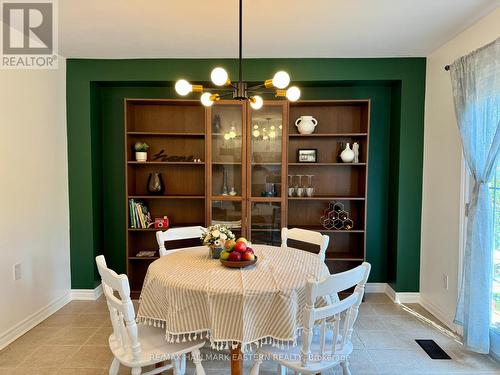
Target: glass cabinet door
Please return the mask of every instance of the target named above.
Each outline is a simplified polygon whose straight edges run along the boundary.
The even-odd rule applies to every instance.
[[[225,224],[238,236],[242,236],[242,221],[245,210],[244,200],[246,189],[244,176],[245,168],[245,156],[244,113],[244,106],[239,104],[219,102],[210,109],[210,129],[211,145],[210,149],[211,155],[211,165],[210,202],[211,206],[210,210],[211,224]]]
[[[286,128],[285,109],[283,102],[265,102],[262,108],[258,110],[249,109],[247,134],[248,140],[248,163],[249,169],[247,187],[250,204],[250,233],[251,241],[255,243],[262,243],[275,245],[279,244],[283,203],[285,183],[283,181],[284,150],[286,146],[284,129]]]
[[[279,246],[281,242],[281,228],[282,206],[281,202],[270,202],[251,202],[250,212],[251,216],[250,220],[251,224],[250,235],[252,243],[261,244],[266,244],[275,246]]]

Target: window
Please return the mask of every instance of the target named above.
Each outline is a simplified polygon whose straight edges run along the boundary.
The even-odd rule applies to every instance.
[[[494,267],[493,273],[492,296],[492,324],[495,328],[500,329],[500,160],[498,162],[491,181],[489,185],[491,198],[492,199],[494,231],[493,267]]]

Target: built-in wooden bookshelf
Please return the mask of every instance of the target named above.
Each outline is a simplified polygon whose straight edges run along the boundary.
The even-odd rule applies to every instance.
[[[128,207],[129,198],[147,203],[153,218],[168,215],[171,226],[206,225],[206,182],[205,178],[206,144],[206,111],[199,101],[171,100],[125,99],[125,143],[126,155],[125,168],[126,172],[127,236],[127,272],[133,294],[138,295],[149,264],[158,258],[158,247],[155,236],[156,228],[130,228],[130,215]],[[162,195],[150,195],[147,190],[147,182],[149,173],[161,172],[165,190]],[[163,149],[167,155],[184,156],[192,156],[202,162],[184,161],[170,161],[154,160],[152,156]],[[138,141],[147,143],[149,146],[147,162],[136,162],[133,146]],[[136,257],[137,253],[143,250],[155,251],[155,257]]]
[[[287,208],[288,227],[298,227],[318,231],[331,237],[326,255],[326,262],[332,272],[338,272],[354,267],[366,258],[366,227],[368,160],[370,109],[370,100],[362,100],[334,101],[302,101],[290,104],[289,111],[288,142],[288,158],[287,171],[288,175],[312,175],[312,185],[315,189],[314,197],[288,197]],[[319,221],[330,201],[340,201],[355,224],[351,230],[325,229]],[[344,163],[338,160],[341,151],[340,142],[352,144],[357,141],[360,150],[359,163]],[[313,134],[304,135],[298,133],[295,123],[296,119],[304,115],[310,115],[319,121]],[[299,163],[297,159],[298,149],[317,149],[317,163]]]
[[[256,112],[243,102],[221,101],[206,109],[197,101],[156,99],[125,99],[125,153],[127,221],[126,241],[127,271],[133,293],[138,296],[148,265],[159,257],[154,228],[131,228],[128,205],[129,198],[147,203],[153,218],[168,215],[171,226],[210,225],[214,220],[240,223],[240,227],[232,229],[237,236],[244,235],[253,242],[279,245],[281,226],[299,227],[322,232],[331,237],[326,261],[331,271],[337,272],[352,267],[365,259],[369,127],[370,100],[332,101],[303,101],[290,104],[284,101],[266,101],[262,109]],[[329,201],[342,201],[355,225],[351,230],[326,229],[321,226],[320,219]],[[313,175],[314,197],[288,197],[288,175]],[[337,159],[339,142],[358,142],[360,146],[360,163],[342,163]],[[298,134],[294,122],[302,115],[313,115],[319,122],[314,133],[309,135]],[[150,195],[146,189],[149,173],[162,173],[165,190],[162,195]],[[296,150],[311,148],[319,150],[317,163],[298,163]],[[150,145],[147,162],[136,162],[133,145],[140,141]],[[163,149],[169,155],[185,157],[192,156],[200,161],[174,161],[154,160],[152,156]],[[222,195],[225,175],[228,189],[235,187],[235,195]],[[137,257],[137,253],[143,250],[156,251],[154,257]],[[263,138],[264,127],[276,133],[267,139]],[[272,196],[262,196],[271,186],[276,193]],[[259,128],[259,137],[254,131]],[[296,246],[307,250],[307,246]]]

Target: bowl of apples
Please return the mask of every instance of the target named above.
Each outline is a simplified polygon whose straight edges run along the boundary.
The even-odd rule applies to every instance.
[[[243,237],[239,237],[236,241],[232,240],[226,241],[224,248],[220,255],[220,261],[224,266],[232,268],[243,268],[254,264],[257,262],[257,258],[255,255],[253,250],[250,246],[249,242]]]

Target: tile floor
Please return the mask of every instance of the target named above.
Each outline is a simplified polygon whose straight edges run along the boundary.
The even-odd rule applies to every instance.
[[[368,294],[360,309],[360,313],[353,341],[355,349],[351,357],[351,368],[353,375],[364,374],[500,374],[500,366],[487,356],[466,352],[459,343],[418,320],[398,305],[393,305],[385,295],[377,294]],[[111,330],[105,301],[101,299],[97,301],[73,301],[0,352],[0,375],[28,374],[33,375],[105,375],[111,360],[111,355],[107,345],[107,340]],[[451,356],[452,360],[431,360],[414,341],[415,338],[433,339]],[[229,374],[229,366],[227,361],[205,361],[204,366],[208,375],[222,375]],[[261,368],[261,375],[268,375],[277,373],[275,363],[266,362]],[[414,310],[428,317],[433,317],[418,305],[410,305]],[[187,374],[194,374],[194,368],[188,363]],[[122,367],[119,374],[130,374],[130,371]],[[245,365],[246,374],[251,364],[249,360]],[[329,373],[340,374],[340,370],[336,369]],[[209,354],[212,349],[206,348],[203,353]]]

